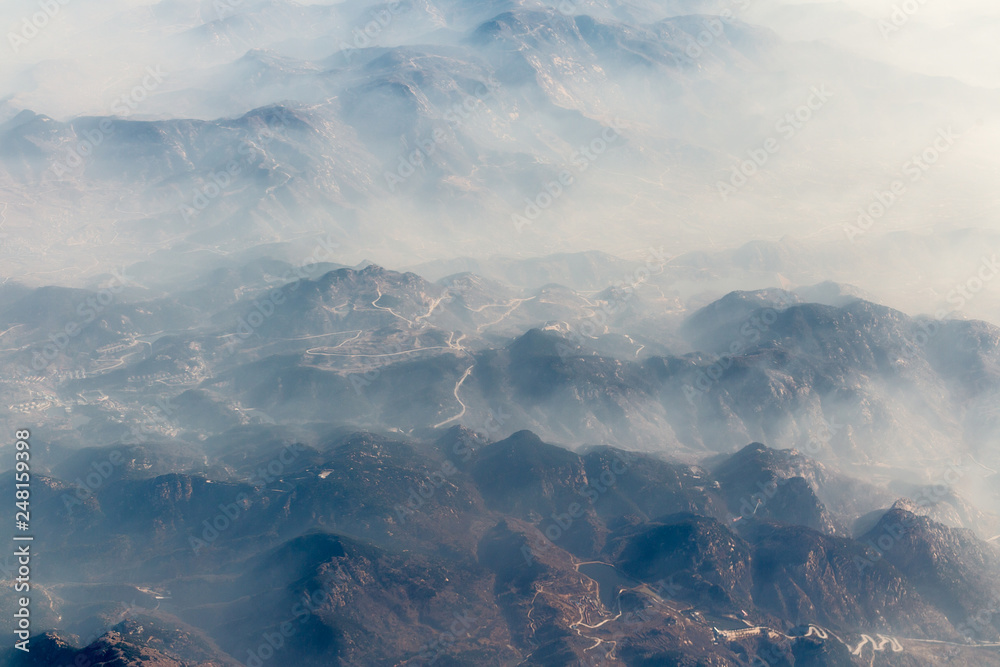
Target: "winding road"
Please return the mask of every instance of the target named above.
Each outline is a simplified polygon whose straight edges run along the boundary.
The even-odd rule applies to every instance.
[[[896,638],[880,634],[875,635],[876,639],[866,634],[860,634],[861,641],[856,647],[849,644],[838,636],[818,626],[809,625],[806,634],[799,636],[790,635],[762,626],[733,631],[723,630],[716,630],[721,636],[736,638],[749,636],[753,633],[771,633],[793,640],[805,637],[815,636],[820,639],[825,640],[829,638],[831,634],[838,641],[849,649],[852,655],[860,656],[864,647],[870,644],[874,652],[882,652],[888,649],[895,653],[904,652],[904,647]]]
[[[353,337],[344,340],[332,347],[323,346],[323,347],[312,348],[306,351],[306,354],[312,354],[334,356],[339,356],[337,355],[329,355],[329,353],[317,352],[314,350],[324,350],[331,349],[329,350],[337,349],[346,344],[360,338],[363,333],[360,329],[352,332],[337,332],[340,333],[356,333]],[[350,356],[348,355],[339,355],[342,356]],[[326,335],[333,335],[331,334],[323,334]],[[312,338],[311,336],[306,338]]]
[[[522,298],[514,299],[507,304],[505,304],[510,308],[497,319],[491,322],[483,324],[477,327],[476,332],[478,333],[485,329],[501,322],[511,315],[522,303],[536,299],[538,297],[532,297],[528,298]]]
[[[852,655],[860,655],[863,648],[870,643],[874,651],[879,652],[885,650],[886,644],[890,646],[892,651],[898,653],[904,650],[901,644],[894,638],[879,634],[875,634],[878,639],[877,643],[870,635],[861,634],[862,641],[856,648],[851,650]]]
[[[407,318],[400,315],[389,308],[377,305],[377,303],[382,297],[381,286],[376,282],[376,288],[378,295],[376,299],[372,301],[371,305],[376,309],[385,311],[406,322],[412,326],[416,326],[415,323]]]
[[[459,389],[464,382],[471,373],[474,367],[474,364],[468,367],[462,376],[458,381],[454,389],[454,394],[455,398],[461,406],[461,411],[456,415],[435,425],[433,428],[438,428],[453,421],[460,419],[466,413],[466,406],[459,396]]]
[[[972,457],[970,453],[969,457],[972,461],[982,468],[994,474],[998,474],[998,471],[991,468],[981,463],[973,457]]]
[[[407,354],[429,350],[455,349],[445,346],[431,346],[433,347],[418,348],[396,352],[379,354],[336,353],[326,352],[319,352],[315,350],[330,349],[336,348],[317,347],[306,351],[306,354],[324,356],[357,357],[376,358],[397,356]]]
[[[2,332],[0,332],[0,337],[1,337],[10,331],[18,327],[23,326],[25,326],[22,324],[15,324],[6,330]]]

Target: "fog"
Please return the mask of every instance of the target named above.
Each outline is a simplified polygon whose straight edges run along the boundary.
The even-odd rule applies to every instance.
[[[849,51],[905,69],[933,76],[951,77],[971,85],[994,88],[1000,83],[994,64],[996,60],[995,46],[991,37],[1000,19],[1000,9],[993,3],[964,1],[948,3],[916,0],[904,3],[893,0],[874,1],[753,3],[747,12],[748,19],[762,22],[790,39],[827,41]]]
[[[562,2],[529,34],[516,27],[478,28],[501,11],[546,9],[540,3],[297,3],[227,0],[199,3],[70,1],[43,7],[35,2],[6,2],[0,14],[9,42],[0,73],[3,119],[26,109],[70,125],[21,127],[33,149],[13,148],[18,129],[6,132],[2,170],[9,266],[24,282],[78,284],[104,267],[208,248],[216,255],[330,231],[342,237],[343,264],[372,260],[393,267],[456,257],[526,257],[596,248],[631,259],[648,246],[666,246],[671,254],[736,248],[749,241],[791,239],[827,252],[831,267],[846,253],[894,232],[909,231],[940,240],[939,270],[916,273],[960,275],[977,259],[944,239],[958,229],[996,230],[998,150],[996,48],[987,42],[999,11],[988,3],[909,3],[893,15],[895,3],[688,2],[627,4],[627,11],[591,2]],[[212,178],[249,140],[261,152],[252,174],[188,216],[199,192],[214,192]],[[52,170],[86,139],[81,122],[88,117],[115,117],[115,133],[76,169]],[[275,103],[294,110],[304,124],[262,140],[260,124],[234,128],[231,120]],[[637,26],[638,33],[598,32],[576,18],[584,14]],[[905,289],[941,291],[946,283],[925,281]],[[881,284],[873,293],[886,299],[897,285]],[[724,18],[673,18],[698,11]],[[157,121],[152,135],[138,121]],[[185,118],[208,122],[179,128]]]
[[[233,0],[199,2],[6,2],[0,12],[8,44],[0,71],[0,238],[5,280],[24,284],[101,287],[115,270],[127,267],[139,295],[168,293],[223,268],[234,270],[269,255],[294,264],[305,262],[318,239],[333,239],[332,265],[354,266],[369,261],[440,280],[462,268],[529,291],[553,280],[585,292],[612,284],[554,270],[549,254],[603,251],[604,268],[635,264],[654,248],[669,258],[649,284],[676,301],[678,319],[734,289],[801,288],[832,280],[914,316],[1000,321],[996,266],[1000,117],[997,47],[990,43],[1000,12],[992,3],[890,2],[561,2],[311,3]]]

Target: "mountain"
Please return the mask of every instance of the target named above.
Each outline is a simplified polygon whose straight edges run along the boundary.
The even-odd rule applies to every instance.
[[[925,517],[917,516],[907,509],[908,503],[902,501],[895,504],[872,529],[859,537],[860,541],[873,545],[878,554],[876,558],[888,562],[907,574],[926,599],[933,600],[964,636],[996,641],[1000,634],[992,610],[1000,592],[996,587],[997,575],[1000,570],[1000,554],[995,547],[979,540],[969,531],[946,526]]]
[[[856,538],[821,533],[811,527],[825,513],[813,490],[844,474],[798,454],[754,444],[707,467],[602,446],[578,455],[523,431],[491,444],[455,426],[434,442],[314,427],[300,442],[275,440],[264,427],[240,426],[235,441],[263,443],[257,451],[206,445],[207,474],[111,475],[96,465],[99,483],[39,479],[34,502],[51,519],[35,533],[59,567],[47,567],[42,580],[67,631],[33,638],[32,656],[134,661],[138,664],[236,664],[269,654],[303,665],[441,659],[489,664],[571,664],[596,643],[616,642],[606,658],[613,664],[634,664],[669,647],[674,660],[727,659],[778,652],[790,655],[838,655],[880,632],[916,655],[948,641],[991,665],[996,628],[968,633],[979,606],[989,602],[999,562],[996,549],[970,534],[909,513],[900,502],[870,531]],[[814,504],[780,503],[774,511],[739,517],[733,504],[734,470],[765,470]]]
[[[0,631],[16,638],[0,652],[4,665],[334,666],[413,667],[418,665],[903,667],[1000,665],[1000,345],[996,211],[999,81],[990,48],[1000,12],[986,3],[875,7],[857,0],[821,4],[789,0],[198,0],[14,3],[0,5],[11,51],[0,71],[0,391],[0,494],[16,499],[15,549],[0,557]]]
[[[854,183],[858,174],[878,182],[899,149],[890,136],[927,134],[924,117],[949,118],[955,135],[971,131],[977,119],[994,116],[995,95],[989,90],[868,60],[833,45],[789,39],[723,3],[566,2],[382,3],[355,0],[331,6],[273,2],[224,3],[196,11],[163,4],[147,11],[110,11],[105,23],[133,35],[141,25],[167,26],[148,42],[173,55],[154,66],[129,68],[121,94],[110,103],[81,89],[85,103],[56,102],[52,70],[29,61],[15,68],[36,86],[13,97],[0,129],[0,170],[12,188],[46,196],[34,212],[51,223],[32,238],[26,198],[9,202],[3,228],[19,241],[8,259],[35,284],[50,270],[70,270],[75,248],[87,248],[102,266],[142,264],[157,256],[185,262],[193,252],[210,260],[320,233],[336,235],[342,254],[329,260],[349,266],[377,251],[377,263],[418,266],[479,253],[477,246],[511,257],[603,251],[617,255],[669,241],[676,254],[700,252],[698,225],[710,219],[743,219],[719,237],[732,247],[732,267],[747,273],[822,274],[807,255],[830,253],[806,243],[762,241],[800,230],[803,211],[765,211],[764,203],[819,175],[799,168],[818,155],[848,198],[806,185],[820,207],[828,203],[846,219],[857,218],[852,196],[871,197]],[[732,200],[718,193],[747,155],[770,137],[785,149]],[[803,126],[781,122],[807,102],[830,120]],[[688,219],[669,235],[657,230],[657,220]],[[901,124],[898,109],[912,103],[923,112]],[[96,272],[78,266],[72,279],[82,283]],[[847,126],[861,133],[864,141],[844,142]],[[586,265],[578,263],[569,274],[585,283]]]
[[[9,348],[2,353],[16,380],[6,386],[8,404],[26,411],[45,409],[55,398],[72,409],[52,422],[63,439],[79,427],[97,437],[128,442],[137,435],[129,420],[141,420],[140,437],[194,438],[199,431],[219,432],[243,424],[293,420],[334,421],[361,429],[393,428],[405,433],[456,425],[500,435],[528,429],[555,440],[685,453],[692,461],[708,452],[730,452],[752,440],[797,449],[821,460],[866,467],[885,481],[908,469],[907,484],[933,485],[937,480],[924,475],[922,461],[949,459],[947,465],[989,466],[1000,332],[985,322],[918,318],[857,298],[838,306],[804,302],[794,293],[770,290],[731,293],[683,317],[684,307],[653,297],[656,285],[611,288],[591,295],[553,284],[525,291],[465,273],[437,282],[371,265],[281,281],[282,264],[246,270],[261,277],[256,287],[222,301],[191,292],[165,296],[158,292],[40,289],[13,300],[3,314]],[[840,482],[811,480],[816,529],[843,533],[846,517],[885,507],[890,498],[854,503],[868,491],[833,492]],[[807,493],[795,483],[786,492]],[[727,501],[739,502],[743,488]]]

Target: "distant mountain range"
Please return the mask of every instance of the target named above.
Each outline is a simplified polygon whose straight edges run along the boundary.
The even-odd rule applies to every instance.
[[[36,660],[118,660],[124,664],[250,664],[272,651],[279,664],[508,664],[571,665],[600,651],[609,665],[704,661],[749,665],[748,656],[781,656],[790,664],[937,664],[946,653],[963,665],[999,664],[994,606],[999,566],[995,447],[999,331],[984,322],[911,318],[832,283],[804,289],[734,292],[696,309],[645,280],[584,293],[553,283],[532,290],[462,272],[434,282],[370,264],[362,268],[323,268],[288,283],[292,265],[263,259],[172,294],[127,287],[93,291],[8,285],[1,288],[5,421],[32,424],[41,468],[32,488],[46,564],[39,575],[35,627],[54,629],[34,640]]]
[[[954,145],[995,115],[997,93],[943,77],[927,77],[863,59],[826,44],[785,40],[769,29],[746,23],[741,2],[420,2],[376,3],[354,0],[330,6],[275,2],[206,3],[201,14],[161,1],[143,24],[168,57],[138,74],[135,88],[101,112],[59,120],[13,95],[0,122],[0,181],[4,188],[4,232],[12,235],[5,256],[14,270],[39,282],[56,269],[77,283],[110,266],[197,253],[208,258],[319,234],[334,234],[350,264],[365,256],[396,266],[463,255],[482,256],[484,246],[511,256],[604,248],[618,255],[661,244],[685,252],[792,234],[841,241],[874,197],[869,182],[890,184],[907,157],[947,131]],[[984,210],[963,204],[961,193],[979,186],[970,179],[954,184],[943,175],[893,205],[894,215],[855,232],[867,241],[899,228],[899,220],[940,189],[955,197],[948,232],[979,223]],[[781,147],[731,196],[719,196],[746,160],[772,139]],[[804,106],[820,88],[829,92],[814,112]],[[46,82],[50,74],[37,64],[24,73]],[[132,25],[139,16],[123,12],[109,21]],[[786,210],[770,206],[779,195],[791,203]],[[901,112],[903,107],[921,107],[920,115]],[[804,230],[804,218],[823,221]],[[811,119],[794,119],[801,107]]]
[[[0,647],[0,666],[329,667],[505,666],[1000,667],[1000,307],[996,189],[999,94],[989,56],[958,64],[964,52],[993,43],[997,11],[934,5],[889,20],[861,2],[705,0],[201,0],[15,1],[0,7],[13,55],[0,66],[0,432],[31,431],[31,651]],[[14,637],[19,560],[0,554],[0,630]],[[13,455],[0,464],[0,495],[19,491]]]
[[[163,393],[185,408],[168,420],[175,430],[217,430],[257,420],[319,420],[419,434],[425,429],[457,423],[505,434],[528,428],[556,441],[610,443],[653,451],[724,452],[756,439],[785,447],[811,448],[811,454],[844,464],[922,470],[924,466],[992,458],[1000,331],[983,322],[913,318],[862,299],[834,285],[789,291],[734,292],[693,312],[653,283],[638,282],[588,294],[553,284],[536,289],[519,289],[470,274],[459,274],[434,282],[380,268],[342,269],[281,284],[281,263],[217,276],[205,287],[170,296],[11,287],[3,314],[14,393],[46,391],[64,398],[105,394],[111,403],[87,401],[85,412],[115,406],[106,418],[91,416],[87,428],[114,428],[110,414],[154,404]],[[259,275],[258,286],[229,287]]]

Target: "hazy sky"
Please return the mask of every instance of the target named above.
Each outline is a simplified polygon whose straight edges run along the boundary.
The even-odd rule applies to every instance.
[[[14,104],[62,119],[84,114],[107,114],[113,101],[132,86],[136,75],[149,65],[159,65],[174,73],[174,87],[180,86],[182,77],[196,78],[197,68],[222,63],[241,54],[224,49],[199,53],[197,62],[179,46],[177,35],[216,18],[232,16],[262,3],[253,0],[175,1],[109,0],[9,0],[0,6],[0,24],[4,29],[0,70],[0,98],[13,98]],[[826,40],[848,50],[914,71],[940,76],[950,76],[971,84],[992,87],[1000,86],[1000,48],[995,39],[1000,23],[1000,5],[989,1],[953,0],[851,0],[840,2],[797,2],[766,0],[723,0],[711,3],[718,7],[730,7],[737,18],[765,24],[789,39]],[[147,114],[167,114],[170,110],[151,104]],[[342,3],[300,3],[337,5]]]
[[[775,0],[709,0],[705,8],[772,29],[786,40],[777,62],[739,63],[720,73],[707,57],[679,78],[604,77],[569,65],[570,54],[539,61],[538,89],[549,97],[549,112],[529,111],[519,90],[501,90],[502,103],[473,117],[459,129],[477,148],[472,157],[498,151],[509,161],[528,154],[542,175],[512,177],[505,166],[477,164],[465,153],[448,154],[455,172],[444,174],[432,195],[386,193],[383,172],[398,159],[399,135],[363,123],[386,105],[344,121],[343,109],[312,90],[313,78],[294,89],[279,66],[264,71],[276,84],[247,83],[255,65],[235,64],[252,48],[267,48],[267,58],[313,54],[312,73],[341,66],[334,57],[373,2],[342,3],[323,20],[295,21],[300,4],[251,0],[166,1],[86,0],[13,0],[0,4],[0,121],[25,108],[63,120],[90,115],[137,119],[237,117],[258,106],[309,94],[333,148],[318,158],[324,175],[302,174],[294,198],[312,205],[318,195],[335,199],[315,221],[295,211],[272,222],[262,242],[303,235],[331,223],[343,231],[344,262],[372,259],[393,267],[459,255],[526,256],[597,248],[631,258],[649,247],[667,246],[673,252],[719,249],[757,239],[795,238],[829,245],[831,254],[848,253],[892,231],[944,232],[965,227],[997,230],[1000,205],[995,186],[1000,170],[1000,48],[993,41],[1000,28],[1000,6],[986,1],[880,0],[841,2],[783,2]],[[111,242],[129,247],[114,217],[126,212],[124,230],[148,213],[145,191],[119,193],[123,201],[100,199],[101,187],[85,171],[81,181],[23,190],[0,182],[0,203],[6,204],[3,233],[30,239],[40,219],[85,252],[86,265],[134,260],[162,247],[163,237],[123,258],[106,249]],[[624,149],[594,163],[575,188],[527,229],[516,230],[509,221],[571,157],[588,124],[564,137],[565,123],[550,112],[563,106],[605,126],[620,117]],[[443,40],[440,15],[392,24],[376,36],[380,46]],[[781,150],[733,195],[719,196],[735,168],[778,138]],[[902,179],[907,191],[856,240],[846,231],[876,199]],[[80,261],[67,249],[29,246],[38,281]],[[266,6],[271,18],[233,40],[219,23]],[[781,119],[798,110],[821,88],[830,90],[807,124],[786,135]],[[928,270],[944,281],[967,274],[979,259],[962,250],[956,264]],[[354,93],[375,70],[364,70],[329,94]],[[914,157],[928,153],[936,162],[909,179]],[[164,205],[164,226],[179,224],[176,204]],[[364,190],[357,208],[346,193],[352,186]],[[654,13],[671,3],[634,2]],[[420,102],[431,116],[442,112],[426,97]],[[215,163],[194,164],[192,179]],[[134,93],[156,71],[156,85]],[[282,178],[291,171],[281,163],[272,171]]]
[[[1000,47],[995,39],[1000,25],[1000,4],[986,0],[849,0],[839,2],[776,2],[753,0],[745,14],[749,20],[759,20],[791,38],[828,40],[850,50],[908,69],[937,76],[950,76],[971,84],[992,87],[1000,86]],[[794,11],[803,7],[814,11],[807,13]]]

